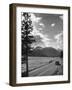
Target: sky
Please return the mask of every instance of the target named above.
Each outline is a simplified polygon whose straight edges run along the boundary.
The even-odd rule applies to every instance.
[[[36,42],[32,44],[33,45],[31,46],[35,48],[39,46],[40,47],[44,47],[42,48],[48,47],[52,47],[58,49],[63,49],[63,15],[61,14],[51,14],[37,13],[31,13],[31,18],[33,27],[33,31],[31,33],[34,37],[36,41]]]

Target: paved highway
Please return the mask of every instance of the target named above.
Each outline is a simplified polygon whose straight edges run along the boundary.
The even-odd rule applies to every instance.
[[[55,61],[54,61],[50,63],[48,63],[46,64],[41,66],[41,67],[35,69],[29,72],[29,76],[42,76],[55,75],[62,74],[62,66],[60,64],[59,66],[55,65]]]

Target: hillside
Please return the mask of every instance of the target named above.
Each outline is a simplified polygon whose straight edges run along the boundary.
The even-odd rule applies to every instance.
[[[49,57],[54,57],[52,56],[56,57],[54,56],[60,56],[60,52],[55,49],[51,47],[41,48],[42,47],[37,47],[28,55],[32,56],[36,56]]]

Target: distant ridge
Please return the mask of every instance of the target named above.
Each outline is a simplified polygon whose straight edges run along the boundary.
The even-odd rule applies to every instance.
[[[60,52],[54,48],[52,47],[47,47],[43,48],[41,47],[37,47],[34,49],[33,50],[31,53],[28,54],[31,56],[37,56],[42,57],[40,56],[45,57],[53,57],[54,56],[55,57],[60,56]]]

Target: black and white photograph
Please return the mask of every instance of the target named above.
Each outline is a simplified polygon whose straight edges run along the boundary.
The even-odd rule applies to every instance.
[[[10,10],[11,10],[10,15],[10,33],[11,37],[10,47],[11,51],[10,56],[10,84],[13,85],[39,85],[43,84],[62,83],[66,83],[70,82],[70,9],[69,7],[55,6],[38,5],[16,4],[12,4]]]
[[[34,13],[22,12],[21,15],[21,47],[22,45],[21,50],[21,76],[24,77],[41,76],[46,76],[59,75],[63,75],[63,15],[61,14],[48,14],[38,13]]]

